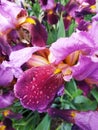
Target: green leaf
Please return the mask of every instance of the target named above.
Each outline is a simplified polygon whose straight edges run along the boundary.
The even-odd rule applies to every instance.
[[[66,84],[65,94],[66,92],[67,96],[68,94],[70,98],[71,97],[72,100],[76,97],[82,94],[82,91],[79,89],[78,89],[76,84],[74,80],[72,79],[71,81]]]
[[[97,107],[97,102],[96,101],[92,101],[88,98],[81,95],[79,96],[77,96],[74,100],[75,105],[76,105],[78,110],[85,110],[83,111],[91,110],[95,110]]]
[[[58,23],[58,31],[57,38],[64,37],[65,37],[65,29],[63,19],[61,15],[60,21]]]
[[[95,88],[91,90],[91,93],[98,103],[98,89],[96,88]]]
[[[50,130],[50,123],[51,121],[49,116],[47,115],[46,115],[39,125],[37,127],[35,130]]]
[[[71,124],[67,123],[63,123],[55,130],[71,130]]]

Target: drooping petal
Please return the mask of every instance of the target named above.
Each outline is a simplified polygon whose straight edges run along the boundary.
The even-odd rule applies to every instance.
[[[14,90],[16,97],[20,99],[21,102],[24,107],[33,110],[37,110],[41,112],[45,110],[52,102],[57,93],[62,85],[62,77],[58,75],[58,76],[53,74],[56,68],[52,65],[51,64],[49,65],[37,67],[32,68],[24,72],[24,73],[18,80],[15,86],[14,85]]]
[[[13,102],[15,98],[14,93],[11,91],[7,92],[9,93],[5,93],[2,95],[0,95],[0,106],[1,110],[3,108],[5,108],[11,105]]]
[[[45,46],[46,45],[47,37],[47,32],[44,25],[40,23],[40,21],[35,17],[27,17],[24,23],[23,25],[22,23],[22,27],[27,30],[28,30],[30,34],[29,34],[31,38],[30,39],[31,44],[34,46]],[[25,40],[25,37],[24,38]]]
[[[47,13],[47,20],[49,24],[54,25],[52,24],[57,24],[59,18],[55,11],[53,10],[48,10]]]
[[[36,24],[35,25],[31,25],[31,41],[33,46],[41,46],[39,47],[44,46],[45,46],[47,41],[47,32],[45,28],[37,19],[33,17],[34,21],[35,19]]]

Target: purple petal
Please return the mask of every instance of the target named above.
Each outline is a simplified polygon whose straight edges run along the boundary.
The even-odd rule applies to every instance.
[[[39,0],[41,6],[43,10],[47,10],[52,9],[55,5],[54,0]]]
[[[71,130],[84,130],[82,129],[75,124],[73,125]]]
[[[73,110],[62,110],[55,108],[49,108],[47,111],[50,116],[52,117],[56,117],[57,119],[57,117],[61,118],[66,121],[72,123],[74,123],[74,116],[73,116],[76,112]]]
[[[49,107],[60,88],[62,84],[63,80],[61,77],[61,75],[59,76],[53,75],[54,71],[55,71],[55,67],[50,64],[50,65],[43,66],[37,67],[32,68],[24,72],[24,73],[18,80],[15,86],[14,85],[14,90],[16,97],[20,99],[21,102],[24,107],[33,110],[37,110],[41,112],[48,108]]]
[[[3,108],[5,108],[11,105],[13,102],[15,98],[14,93],[11,91],[2,95],[0,95],[0,109]]]
[[[98,63],[97,62],[93,62],[90,57],[82,56],[81,56],[77,64],[72,67],[73,71],[73,76],[75,79],[80,81],[90,76],[91,74],[92,76],[92,74],[98,67]]]
[[[90,111],[88,112],[81,112],[77,114],[76,113],[75,122],[82,130],[97,130],[98,128],[98,112],[96,111]]]
[[[16,3],[7,1],[8,0],[2,0],[0,6],[0,16],[1,20],[0,21],[0,25],[1,29],[0,27],[0,32],[4,32],[9,29],[14,28],[16,24],[17,24],[21,21],[17,21],[21,19],[20,18],[22,18],[21,20],[22,20],[23,23],[23,18],[24,18],[26,18],[27,14],[26,10],[23,9],[18,6],[17,5]]]
[[[82,81],[80,82],[77,83],[77,84],[80,90],[81,89],[83,91],[83,95],[86,96],[87,96],[91,89],[90,88],[90,87],[86,82]]]
[[[13,73],[12,73],[10,68],[8,67],[6,67],[1,64],[0,67],[0,86],[7,86],[13,79]]]
[[[98,23],[95,21],[94,21],[91,26],[91,29],[89,30],[89,34],[94,41],[94,43],[96,46],[97,48],[98,46],[97,42],[98,44]]]
[[[86,82],[93,84],[94,84],[98,85],[98,67],[96,68],[95,68],[93,72],[86,78]]]
[[[6,130],[16,130],[13,128],[13,124],[11,123],[13,123],[11,119],[7,118],[4,118],[3,123],[5,127],[6,125]]]
[[[7,55],[9,55],[12,50],[10,46],[6,40],[7,39],[3,36],[4,37],[0,36],[0,47],[2,51],[1,50],[2,54]]]
[[[57,13],[53,11],[51,14],[48,10],[47,17],[48,23],[52,25],[55,24],[57,24],[59,18],[57,14],[55,14]],[[52,11],[51,9],[50,11]]]
[[[33,46],[40,46],[41,47],[46,45],[47,39],[47,32],[45,28],[36,18],[32,17],[32,19],[34,19],[36,23],[35,25],[31,25],[31,41]]]
[[[92,17],[92,20],[94,20],[98,21],[98,12],[96,15]]]
[[[34,52],[35,52],[39,50],[44,49],[44,47],[26,47],[28,48],[24,48],[16,51],[11,52],[9,59],[10,59],[10,64],[15,67],[19,67],[29,60]]]
[[[82,32],[80,33],[74,33],[71,37],[67,38],[61,38],[59,39],[51,45],[50,50],[51,54],[52,53],[54,60],[56,63],[60,62],[60,61],[65,59],[68,55],[75,51],[79,51],[77,50],[81,51],[79,50],[86,52],[86,54],[89,53],[87,54],[91,53],[92,49],[92,48],[94,45],[93,41],[86,32]]]

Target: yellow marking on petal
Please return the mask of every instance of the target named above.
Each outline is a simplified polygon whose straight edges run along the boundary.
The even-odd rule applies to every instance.
[[[53,10],[48,10],[48,14],[51,14],[49,15],[53,14]]]
[[[90,5],[90,9],[96,9],[96,5],[92,5],[91,7]]]
[[[67,16],[66,18],[67,20],[71,21],[72,17],[71,16]]]
[[[73,74],[72,73],[72,72],[69,68],[64,71],[66,72],[63,72],[63,74],[64,76],[69,75]]]
[[[80,52],[78,51],[76,51],[72,53],[68,56],[67,57],[65,60],[67,64],[71,66],[75,64],[78,59],[79,55]]]
[[[0,124],[0,130],[6,130],[6,126],[2,124],[4,123],[2,121]]]
[[[36,21],[32,18],[28,17],[27,19],[26,17],[25,23],[28,23],[36,25]]]
[[[10,113],[10,111],[9,110],[5,110],[3,113],[3,114],[5,117],[9,115]]]
[[[61,73],[61,69],[57,68],[54,72],[54,74],[56,74]]]
[[[91,29],[92,27],[92,25],[88,25],[88,29]]]
[[[71,114],[72,117],[75,117],[76,116],[76,112],[72,111]]]

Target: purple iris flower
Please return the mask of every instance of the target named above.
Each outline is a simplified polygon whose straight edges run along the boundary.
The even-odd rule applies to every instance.
[[[87,32],[82,32],[84,31],[74,33],[68,38],[61,38],[56,41],[56,42],[51,45],[50,50],[52,56],[51,61],[57,63],[57,64],[63,60],[65,60],[68,65],[70,65],[69,63],[74,61],[75,55],[72,55],[73,52],[74,54],[77,50],[79,54],[77,58],[77,59],[73,65],[71,65],[71,69],[73,77],[74,78],[79,81],[81,81],[85,79],[88,82],[94,84],[98,84],[98,72],[97,74],[98,66],[98,60],[97,56],[98,50],[97,52],[98,47],[97,43],[97,32],[98,24],[94,22],[92,25],[91,29]],[[68,60],[65,59],[67,58]],[[87,68],[89,69],[86,69]]]
[[[59,117],[68,122],[75,124],[81,129],[78,130],[97,130],[98,128],[98,111],[94,111],[80,112],[73,110],[60,110],[55,108],[51,108],[49,109],[48,110],[48,114],[53,117]]]
[[[84,30],[84,24],[81,26],[81,21],[82,19],[82,23],[83,23],[84,17],[85,15],[90,14],[94,14],[96,12],[95,9],[95,4],[96,4],[95,0],[94,1],[88,0],[75,0],[77,1],[70,0],[65,6],[65,10],[66,12],[63,17],[64,17],[64,25],[66,30],[68,30],[70,25],[72,21],[72,19],[74,19],[76,23],[77,23],[79,27],[82,26],[81,27],[82,28],[78,28],[79,29],[81,29],[81,31],[83,26],[83,30]],[[88,24],[88,22],[86,23],[86,22],[85,20],[85,24],[87,24]]]
[[[91,36],[89,34],[91,33],[83,32],[75,32],[71,37],[67,38],[62,38],[58,39],[55,43],[53,43],[49,49],[50,52],[48,56],[42,55],[32,55],[32,58],[29,60],[32,61],[32,68],[31,68],[27,70],[19,77],[17,82],[14,87],[15,96],[20,99],[21,102],[24,107],[33,110],[37,110],[41,112],[46,111],[46,109],[50,106],[59,90],[60,90],[64,80],[67,81],[71,81],[69,80],[73,77],[79,81],[89,78],[93,75],[95,70],[98,66],[98,62],[93,58],[94,52],[95,52],[96,44]],[[97,73],[96,76],[96,82],[93,82],[97,84]],[[36,66],[33,65],[33,62],[38,65]],[[38,66],[39,61],[42,64]],[[47,58],[48,59],[50,60],[46,62]],[[44,58],[45,62],[42,62]],[[88,69],[85,68],[89,67],[88,68]],[[42,54],[44,53],[39,53]]]

